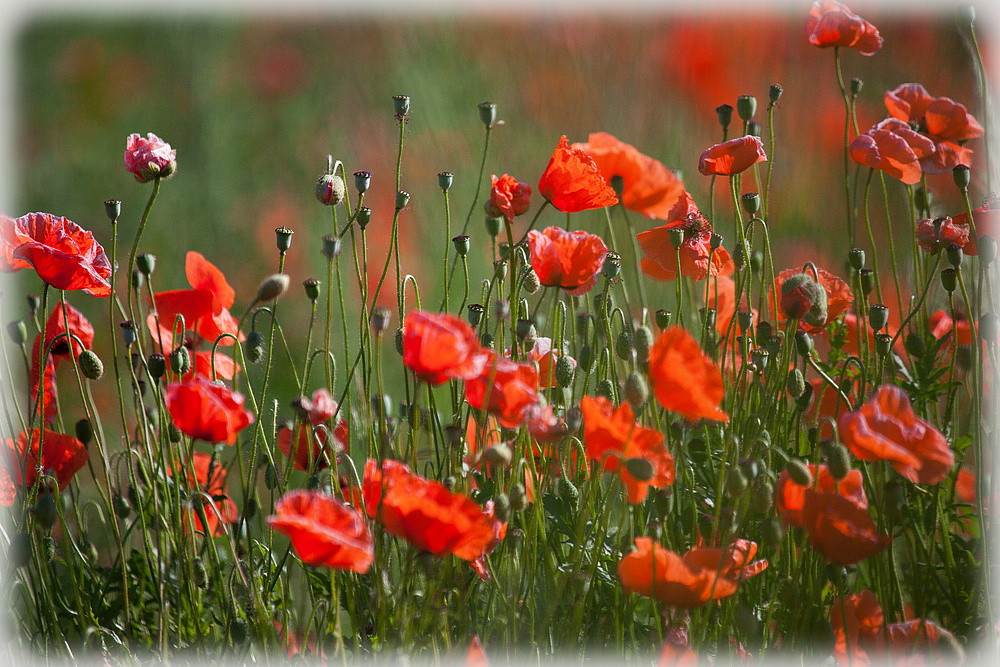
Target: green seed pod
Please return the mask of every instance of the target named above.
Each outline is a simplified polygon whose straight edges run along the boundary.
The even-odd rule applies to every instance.
[[[272,463],[268,463],[265,469],[264,479],[265,485],[269,490],[275,489],[279,483],[279,476],[276,469]]]
[[[868,314],[868,320],[869,324],[874,331],[879,331],[885,327],[888,321],[888,308],[882,304],[873,304],[869,307]]]
[[[596,396],[601,396],[612,402],[615,402],[614,393],[614,385],[610,379],[604,378],[598,382],[595,390]]]
[[[669,240],[674,249],[679,249],[683,243],[685,238],[685,229],[676,227],[670,229],[668,233]]]
[[[628,330],[624,330],[616,337],[615,351],[617,356],[621,359],[626,361],[631,359],[633,347],[633,339],[632,332]]]
[[[497,105],[494,103],[486,101],[479,104],[478,107],[480,118],[486,129],[491,129],[497,120]]]
[[[783,87],[777,83],[773,83],[769,88],[769,101],[771,105],[775,104],[779,100],[783,93]]]
[[[394,95],[393,98],[394,113],[398,119],[407,115],[410,110],[410,98],[406,95]]]
[[[113,496],[112,503],[114,512],[120,519],[127,519],[131,512],[131,506],[124,496],[117,493]]]
[[[725,483],[726,493],[732,498],[739,498],[746,491],[748,484],[746,477],[743,474],[739,467],[732,467],[727,473]]]
[[[43,538],[43,546],[46,558],[49,562],[54,559],[56,551],[56,546],[54,538],[51,534],[46,534]]]
[[[560,355],[556,361],[554,371],[556,386],[560,388],[570,387],[573,383],[575,376],[575,363],[573,359],[567,355]]]
[[[770,511],[773,506],[774,500],[774,490],[770,482],[763,480],[754,486],[752,491],[751,502],[753,506],[757,511],[765,514]]]
[[[877,354],[881,357],[887,356],[891,350],[892,336],[884,333],[879,333],[874,336],[875,349]]]
[[[210,584],[210,579],[208,571],[203,561],[200,557],[196,557],[193,562],[194,577],[194,581],[197,587],[203,589],[207,589]]]
[[[292,235],[295,233],[290,228],[283,226],[275,229],[276,242],[276,246],[280,254],[285,254],[290,247]]]
[[[720,124],[723,130],[726,130],[731,123],[733,111],[733,107],[728,104],[722,104],[717,106],[715,110]]]
[[[781,336],[773,335],[765,339],[764,344],[765,348],[772,357],[777,357],[780,353],[783,340]]]
[[[526,490],[523,484],[519,483],[515,483],[511,487],[509,495],[510,509],[516,512],[524,510],[527,504],[527,497]]]
[[[655,312],[655,321],[658,328],[662,330],[667,328],[670,323],[671,313],[664,309],[660,309]]]
[[[949,294],[954,292],[957,286],[957,274],[954,268],[945,268],[940,273],[940,279],[943,287]]]
[[[835,481],[839,481],[846,477],[851,468],[850,455],[846,447],[840,443],[833,443],[828,449],[826,457],[828,470]]]
[[[580,348],[580,352],[578,358],[579,368],[585,372],[590,372],[593,362],[593,355],[592,348],[588,345],[584,345]]]
[[[649,350],[654,342],[654,337],[650,328],[644,325],[637,328],[634,333],[633,340],[633,344],[636,352],[637,358],[640,363],[647,362]]]
[[[956,185],[959,189],[964,191],[968,188],[971,178],[971,171],[970,167],[964,164],[958,164],[953,169],[953,179]]]
[[[997,256],[997,242],[994,237],[988,234],[983,234],[978,241],[978,248],[979,258],[983,265],[987,265],[993,262]]]
[[[394,342],[394,348],[399,355],[402,356],[404,352],[403,344],[404,334],[403,328],[400,327],[395,331],[393,340]]]
[[[410,199],[410,195],[406,191],[400,190],[396,192],[395,201],[395,208],[397,211],[405,208],[408,204]]]
[[[852,97],[857,97],[863,89],[863,81],[859,78],[853,78],[849,84]]]
[[[116,223],[121,213],[121,200],[110,199],[104,201],[105,211],[108,218],[113,225]]]
[[[812,473],[807,466],[802,460],[793,458],[788,461],[785,468],[789,475],[789,478],[798,485],[808,487],[812,485],[813,481]]]
[[[755,97],[750,95],[745,94],[738,97],[736,107],[739,117],[744,121],[750,121],[755,115],[757,107],[757,102]]]
[[[869,269],[861,269],[859,273],[860,275],[860,281],[863,294],[867,297],[873,290],[875,286],[875,275],[873,270]]]
[[[926,347],[923,340],[920,335],[915,332],[911,332],[904,338],[904,348],[911,357],[918,359],[922,357],[926,351]]]
[[[632,408],[636,411],[644,405],[648,399],[648,387],[646,382],[642,375],[636,371],[632,371],[628,376],[625,382],[623,392],[626,399],[630,404]]]
[[[905,509],[907,505],[906,492],[904,488],[899,482],[892,480],[885,485],[885,514],[892,520],[896,522],[903,522],[906,518],[906,514]]]
[[[621,268],[620,258],[616,255],[613,256],[609,253],[602,265],[602,275],[608,280],[612,280],[620,274]]]
[[[852,248],[849,252],[849,257],[848,257],[850,266],[856,271],[860,271],[864,268],[866,259],[865,250],[858,248]]]
[[[320,288],[321,282],[313,277],[303,282],[303,288],[308,299],[314,304],[319,299],[321,291]]]
[[[760,207],[761,199],[759,194],[755,192],[746,192],[741,197],[741,204],[746,213],[752,217],[757,213]]]
[[[580,493],[577,487],[566,477],[560,477],[556,479],[555,488],[555,492],[558,497],[569,506],[574,513],[578,510]]]
[[[359,193],[359,194],[363,194],[369,189],[371,181],[372,175],[369,171],[360,170],[353,173],[355,180],[355,186]]]
[[[640,482],[647,482],[655,475],[655,470],[652,464],[648,459],[639,457],[630,458],[625,461],[625,467],[631,476]]]
[[[493,497],[494,505],[494,515],[496,519],[502,523],[509,523],[512,504],[508,496],[502,493],[498,493]]]
[[[58,519],[58,510],[55,498],[52,493],[45,491],[38,495],[33,509],[33,513],[38,524],[42,529],[47,531],[52,529]]]
[[[89,380],[96,381],[100,379],[104,373],[103,363],[97,354],[91,350],[84,350],[79,356],[77,360],[82,374]]]
[[[185,346],[182,345],[173,350],[168,356],[171,369],[175,374],[184,375],[191,370],[191,361],[190,354]]]

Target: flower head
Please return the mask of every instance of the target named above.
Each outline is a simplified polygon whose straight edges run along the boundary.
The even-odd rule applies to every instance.
[[[667,219],[672,207],[683,190],[683,182],[674,172],[655,159],[640,152],[632,146],[619,140],[609,133],[590,133],[587,143],[574,143],[571,148],[583,151],[592,158],[603,178],[609,183],[616,175],[622,179],[621,201],[625,207],[651,219],[656,218]]]
[[[653,391],[660,404],[666,409],[677,412],[690,422],[704,418],[716,421],[728,421],[728,416],[719,407],[725,391],[721,374],[717,366],[702,351],[697,342],[685,328],[672,326],[661,333],[648,353],[649,375]]]
[[[224,531],[219,519],[226,523],[235,522],[239,515],[236,505],[228,495],[226,488],[226,481],[227,472],[212,455],[202,452],[194,452],[191,463],[194,469],[194,479],[189,479],[189,483],[212,498],[215,506],[215,510],[209,507],[204,507],[206,525],[202,524],[200,513],[192,508],[192,513],[195,531],[212,535],[221,535]]]
[[[213,443],[224,442],[231,445],[235,443],[238,432],[254,422],[254,415],[243,407],[244,397],[218,383],[210,382],[196,375],[193,379],[168,385],[165,391],[165,401],[167,409],[174,423],[182,432],[190,437]]]
[[[47,430],[32,429],[30,440],[26,432],[19,435],[16,442],[6,438],[6,461],[0,462],[0,505],[12,506],[17,489],[28,489],[36,483],[39,465],[44,475],[53,475],[60,491],[65,490],[74,476],[88,461],[88,450],[77,438]],[[41,454],[39,457],[39,446],[41,442]]]
[[[984,132],[983,128],[964,106],[946,97],[932,97],[921,84],[908,83],[886,92],[884,100],[890,116],[903,122],[914,125],[920,133],[926,136],[934,143],[936,150],[928,156],[922,156],[920,162],[925,174],[949,173],[959,164],[970,165],[972,151],[962,145],[966,140],[982,137]]]
[[[823,269],[816,267],[816,281],[825,293],[826,301],[826,317],[822,321],[799,319],[799,326],[808,332],[813,333],[823,330],[826,326],[847,310],[853,302],[853,294],[847,282],[835,275]],[[802,272],[796,269],[787,269],[782,271],[775,277],[774,290],[780,302],[789,306],[789,312],[798,312],[803,304],[802,300],[804,296],[797,291],[793,293],[789,290],[784,290],[782,286],[791,278]],[[779,311],[779,321],[784,321],[786,317],[784,304]],[[807,274],[811,276],[812,272],[808,270]]]
[[[742,581],[765,570],[768,564],[766,560],[752,561],[758,548],[755,543],[738,538],[724,550],[719,548],[695,548],[680,556],[661,547],[648,537],[640,537],[635,540],[636,550],[623,558],[617,569],[625,592],[646,595],[678,608],[697,608],[710,601],[733,595]]]
[[[170,145],[152,133],[148,133],[146,138],[142,138],[139,134],[132,134],[128,137],[124,154],[125,168],[131,173],[139,183],[145,183],[156,178],[165,178],[170,176],[176,171],[176,150],[172,149]]]
[[[853,49],[866,56],[874,55],[882,48],[883,40],[875,26],[855,14],[843,4],[830,0],[818,0],[811,5],[805,24],[805,30],[810,43],[821,48],[843,46]]]
[[[581,230],[568,232],[558,227],[548,227],[542,232],[531,230],[528,234],[528,244],[532,267],[543,285],[563,288],[576,297],[589,291],[597,283],[597,275],[603,265],[608,249],[601,238]]]
[[[505,174],[499,178],[492,176],[492,186],[489,205],[494,217],[505,216],[508,222],[512,222],[513,218],[526,212],[530,204],[531,188],[525,183],[520,182],[508,174]]]
[[[679,248],[680,262],[680,273],[697,281],[712,275],[728,275],[735,270],[729,254],[721,245],[712,253],[711,246],[712,227],[710,222],[703,216],[691,197],[683,190],[666,217],[667,224],[641,232],[636,236],[644,256],[640,265],[644,273],[658,280],[671,280],[676,278],[678,250],[674,248],[670,238],[671,231],[677,229],[684,230],[684,239]]]
[[[699,172],[704,175],[731,175],[740,173],[757,163],[768,160],[760,138],[752,135],[746,135],[713,146],[705,150],[701,155],[699,161]]]
[[[529,416],[528,409],[539,401],[538,388],[538,372],[533,365],[517,363],[490,350],[483,350],[484,363],[478,375],[467,380],[465,387],[465,399],[474,409],[484,409],[497,416],[502,426],[509,428],[516,428],[525,423]]]
[[[849,146],[850,157],[856,163],[878,169],[908,185],[913,185],[920,181],[923,170],[924,159],[934,154],[936,150],[933,141],[913,130],[906,122],[893,118],[887,118],[854,139]]]
[[[43,281],[55,288],[63,290],[83,290],[96,297],[106,297],[111,295],[111,286],[108,279],[112,272],[110,263],[102,247],[90,232],[64,217],[59,217],[46,213],[30,213],[18,218],[0,217],[0,235],[3,245],[3,255],[0,259],[0,268],[6,271],[15,271],[25,268],[34,268]]]
[[[987,234],[991,235],[995,240],[1000,239],[1000,198],[995,192],[978,208],[973,209],[973,220],[976,226],[976,235],[980,238]],[[968,240],[963,247],[963,253],[970,256],[978,256],[977,238],[973,238],[968,212],[964,211],[952,217],[952,222],[957,227],[963,226],[968,228]]]
[[[295,552],[304,564],[360,573],[366,573],[375,558],[372,538],[361,517],[356,510],[324,492],[298,489],[285,494],[275,505],[275,514],[267,518],[268,525],[289,537]]]
[[[855,456],[865,461],[886,460],[902,475],[915,484],[937,484],[947,476],[954,461],[954,456],[944,436],[934,427],[914,414],[908,396],[902,388],[894,385],[883,385],[870,399],[857,410],[843,415],[838,419],[838,431],[845,444]]]
[[[333,443],[327,444],[328,430],[324,428],[317,428],[332,417],[337,412],[338,406],[326,388],[319,388],[314,393],[311,399],[301,398],[301,408],[306,412],[308,424],[298,425],[295,429],[284,426],[279,429],[277,436],[278,448],[287,456],[293,456],[292,448],[293,432],[298,431],[298,438],[294,447],[294,468],[300,470],[322,470],[327,468],[338,452],[346,450],[349,442],[348,423],[341,417],[333,431]]]
[[[482,369],[485,362],[480,349],[479,339],[474,330],[464,319],[448,314],[440,314],[415,309],[406,315],[403,327],[403,363],[413,371],[418,378],[432,385],[440,385],[450,379],[468,379],[477,375]]]
[[[237,335],[241,341],[246,337],[238,330],[238,323],[229,310],[235,302],[235,292],[219,269],[198,252],[190,251],[186,255],[185,274],[192,289],[158,292],[153,297],[160,326],[173,330],[175,318],[179,315],[183,316],[186,328],[196,331],[205,341],[214,341],[223,334]],[[219,345],[233,345],[233,340],[227,336],[220,340]]]
[[[586,152],[571,147],[566,137],[562,136],[538,185],[539,192],[559,210],[566,213],[571,213],[618,204],[618,198],[614,191],[600,173],[593,159]]]
[[[779,476],[776,488],[776,507],[780,512],[785,523],[796,526],[805,527],[802,511],[805,504],[807,492],[812,491],[821,494],[833,494],[842,496],[856,505],[859,509],[867,509],[868,505],[862,484],[862,475],[859,469],[851,469],[845,477],[837,482],[825,464],[806,464],[815,481],[814,487],[802,486],[791,479],[786,469]]]
[[[969,242],[969,225],[956,224],[952,218],[946,216],[934,219],[922,219],[916,222],[916,238],[920,247],[930,253],[935,254],[952,243],[965,247]]]

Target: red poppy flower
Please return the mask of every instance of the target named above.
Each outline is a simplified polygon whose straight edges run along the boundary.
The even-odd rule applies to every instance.
[[[884,622],[882,610],[871,590],[864,590],[859,593],[851,594],[843,598],[834,598],[830,611],[830,622],[836,638],[833,655],[842,666],[856,665],[860,666],[869,664],[869,657],[865,647],[871,648],[872,641],[882,630]]]
[[[479,639],[478,635],[474,635],[472,639],[465,663],[465,667],[489,667],[490,664],[485,651]]]
[[[483,513],[491,523],[494,535],[492,540],[485,546],[482,554],[470,562],[470,566],[483,581],[492,581],[492,576],[487,567],[486,558],[506,536],[507,524],[496,519],[495,512],[495,505],[493,500],[489,500],[484,505],[482,509]]]
[[[805,30],[810,43],[821,48],[842,46],[851,48],[866,56],[874,55],[882,48],[883,40],[875,26],[855,14],[843,4],[830,0],[823,0],[812,3],[805,24]]]
[[[124,152],[124,161],[126,170],[133,174],[138,183],[145,183],[155,178],[166,178],[173,174],[176,169],[176,150],[171,149],[170,145],[152,133],[148,133],[146,138],[142,138],[139,134],[131,134],[127,139],[126,148]]]
[[[996,214],[1000,213],[1000,195],[994,193],[987,198],[983,205],[972,210],[978,238],[988,234],[996,240],[1000,239],[1000,217]],[[973,236],[967,212],[962,212],[952,217],[953,225],[958,226],[964,226],[968,228],[969,239],[963,247],[963,253],[972,256],[978,256],[976,240]]]
[[[648,359],[649,375],[653,391],[658,401],[665,409],[677,412],[690,422],[704,418],[716,421],[728,421],[728,416],[719,407],[725,391],[721,374],[717,366],[702,351],[695,339],[682,327],[672,326],[661,333],[650,350]]]
[[[627,402],[615,409],[612,403],[603,397],[583,396],[580,405],[584,418],[584,440],[588,458],[602,464],[604,470],[619,473],[626,487],[629,504],[637,504],[646,499],[649,485],[658,488],[673,484],[675,477],[674,459],[663,443],[663,436],[659,431],[642,427],[636,423],[632,409]],[[644,459],[651,464],[652,474],[648,479],[640,480],[633,476],[624,463],[630,459]]]
[[[983,136],[983,128],[964,106],[946,97],[932,97],[921,84],[907,83],[885,93],[884,101],[890,115],[902,122],[915,125],[919,132],[930,138],[937,148],[934,153],[921,159],[922,170],[928,174],[950,173],[959,164],[971,165],[972,151],[961,145],[965,141]]]
[[[949,332],[952,332],[948,346],[956,344],[960,346],[971,346],[973,338],[973,329],[965,313],[956,310],[954,319],[945,311],[939,309],[932,314],[929,319],[930,332],[935,338],[940,339]]]
[[[940,250],[952,244],[956,244],[963,247],[969,243],[969,226],[956,224],[952,218],[946,216],[935,219],[922,219],[916,222],[916,238],[920,247],[932,254],[936,254]]]
[[[286,494],[275,504],[275,514],[267,518],[267,525],[289,537],[295,552],[304,564],[360,573],[367,572],[375,557],[372,538],[361,516],[356,510],[324,492],[299,489]]]
[[[558,359],[565,354],[565,348],[553,347],[551,337],[538,337],[530,353],[531,360],[539,364],[539,388],[548,388],[556,385],[555,368]],[[570,357],[567,357],[575,369],[576,361]]]
[[[346,451],[349,441],[348,425],[345,419],[341,418],[333,432],[334,441],[332,447],[327,445],[327,430],[316,428],[332,417],[337,411],[337,404],[325,387],[315,391],[311,400],[303,399],[302,406],[308,416],[308,425],[300,424],[295,427],[299,434],[294,454],[294,468],[300,470],[311,470],[310,463],[314,464],[316,470],[326,469],[339,451]],[[288,457],[292,447],[293,429],[283,425],[278,431],[277,438],[278,448]]]
[[[29,446],[27,433],[22,433],[15,442],[9,439],[5,440],[7,458],[6,462],[0,464],[0,505],[12,506],[17,488],[30,488],[36,483],[39,465],[39,439],[42,445],[41,456],[41,467],[43,474],[53,476],[57,483],[59,491],[65,490],[74,476],[88,461],[88,449],[75,437],[46,430],[33,429]]]
[[[538,373],[534,366],[529,364],[519,364],[490,350],[483,350],[485,363],[477,376],[467,380],[465,387],[465,399],[472,407],[478,410],[484,409],[497,416],[502,426],[509,428],[517,428],[528,419],[527,409],[538,402]]]
[[[862,484],[862,475],[859,469],[851,469],[845,477],[838,482],[832,477],[826,464],[807,464],[816,484],[806,488],[790,479],[787,470],[783,470],[779,476],[775,492],[777,509],[781,512],[782,518],[786,524],[802,527],[805,526],[802,513],[806,498],[806,492],[811,490],[817,493],[840,495],[853,503],[860,509],[867,509],[868,505]]]
[[[608,249],[601,238],[581,230],[568,232],[558,227],[548,227],[542,232],[531,230],[528,234],[528,244],[532,266],[542,285],[565,288],[571,295],[577,296],[587,293],[597,283],[597,275],[603,265]]]
[[[816,275],[819,284],[826,293],[827,305],[827,314],[825,322],[819,325],[812,325],[802,319],[799,320],[799,327],[810,333],[816,333],[825,329],[826,325],[833,321],[848,309],[853,304],[853,294],[847,282],[835,275],[823,269],[816,267]],[[795,269],[786,269],[776,276],[774,284],[774,294],[781,295],[778,299],[782,299],[782,286],[786,280],[802,271]],[[779,308],[779,321],[785,321],[784,310]],[[808,270],[808,275],[812,278],[812,272]]]
[[[819,493],[808,487],[804,492],[800,517],[811,546],[831,562],[847,565],[856,563],[882,551],[891,544],[892,538],[878,533],[877,529],[866,508],[859,507],[854,498],[848,498],[836,493]]]
[[[699,161],[699,172],[704,175],[731,175],[741,173],[755,164],[767,160],[760,137],[746,135],[713,146],[705,150],[701,155]]]
[[[175,290],[156,293],[154,297],[159,325],[172,331],[176,316],[183,315],[186,328],[195,331],[205,340],[213,342],[225,333],[236,335],[241,341],[246,338],[238,329],[238,323],[228,310],[234,305],[235,293],[220,270],[199,253],[190,250],[186,255],[185,270],[188,281],[192,288],[188,290]],[[234,345],[233,339],[226,337],[220,340],[220,345]]]
[[[508,222],[512,222],[513,218],[526,212],[530,206],[531,187],[524,183],[518,181],[513,177],[505,174],[499,178],[492,176],[492,187],[489,204],[490,208],[490,214],[494,217],[505,216]]]
[[[44,360],[43,400],[39,410],[46,425],[51,424],[57,414],[56,398],[55,371],[64,361],[70,359],[71,343],[73,356],[77,358],[84,349],[93,349],[94,331],[93,327],[83,314],[70,305],[66,303],[66,316],[64,316],[62,304],[58,304],[51,312],[46,322],[44,344],[46,350],[52,344],[51,355]],[[34,340],[31,355],[31,367],[29,375],[29,395],[33,405],[36,400],[39,381],[37,362],[43,343],[41,333]],[[80,343],[73,339],[56,338],[68,332],[79,338]]]
[[[735,270],[729,253],[721,246],[712,252],[710,247],[712,230],[711,223],[703,216],[691,197],[686,191],[682,191],[680,196],[666,217],[668,224],[641,232],[636,237],[645,256],[640,265],[644,273],[658,280],[674,280],[677,273],[677,252],[670,240],[670,230],[683,229],[684,239],[679,249],[681,274],[699,282],[710,275],[729,275]],[[712,260],[709,266],[709,256]]]
[[[559,210],[566,213],[571,213],[614,205],[618,203],[618,198],[614,191],[600,173],[593,159],[586,152],[571,147],[566,137],[562,136],[538,185],[539,192]]]
[[[931,140],[915,131],[906,123],[894,118],[887,118],[854,139],[849,146],[850,157],[854,162],[880,170],[910,186],[919,182],[923,172],[922,159],[932,155],[936,150],[934,144]]]
[[[903,389],[894,385],[883,385],[860,409],[841,416],[838,422],[839,433],[845,444],[858,458],[868,461],[888,460],[900,474],[916,484],[937,484],[946,477],[954,461],[954,457],[946,439],[937,429],[914,414],[908,397]]]
[[[187,373],[179,378],[186,381],[196,375],[212,381],[213,366],[217,379],[232,380],[241,368],[232,358],[219,352],[214,353],[210,350],[199,350],[193,352],[191,366]],[[175,349],[173,333],[158,323],[156,314],[150,314],[147,318],[147,327],[156,350],[162,350],[164,354],[168,354]],[[184,344],[190,352],[194,341],[187,340]],[[173,373],[168,368],[168,373]]]
[[[218,383],[214,383],[197,376],[191,380],[168,385],[165,392],[165,401],[167,409],[175,425],[185,434],[192,438],[214,443],[223,442],[232,445],[236,442],[237,433],[255,421],[254,415],[243,407],[244,397]]]
[[[553,407],[536,403],[528,408],[527,412],[528,416],[527,425],[529,434],[536,443],[542,445],[558,443],[566,434],[566,424],[556,416]]]
[[[474,330],[464,319],[446,313],[440,314],[415,309],[406,315],[403,327],[403,363],[413,371],[418,378],[432,385],[440,385],[450,379],[470,379],[481,371],[485,362],[480,350],[479,339]]]
[[[619,564],[618,571],[624,589],[628,594],[633,592],[652,597],[677,608],[693,608],[702,606],[709,601],[733,595],[742,581],[765,570],[768,566],[766,559],[752,562],[757,549],[756,543],[741,539],[736,540],[724,550],[717,548],[693,548],[682,557],[655,544],[651,538],[640,537],[635,540],[637,550],[625,556]]]
[[[369,459],[366,465],[362,491],[368,516],[379,520],[387,532],[408,541],[414,548],[440,556],[452,554],[464,560],[473,561],[484,553],[495,537],[494,525],[497,521],[487,516],[477,504],[464,495],[451,492],[441,484],[411,473],[408,467],[396,461],[386,460],[380,469],[376,461]]]
[[[220,535],[224,532],[220,519],[225,523],[234,523],[239,516],[237,508],[232,499],[228,497],[226,487],[226,470],[212,455],[202,452],[194,452],[191,461],[194,476],[188,475],[188,483],[194,488],[213,498],[215,509],[204,507],[206,525],[202,523],[200,513],[193,508],[191,512],[195,532],[203,534]],[[167,476],[173,476],[173,470],[167,467]]]
[[[6,216],[0,216],[0,234],[4,248],[2,270],[15,271],[25,268],[34,268],[43,281],[55,288],[65,290],[83,290],[96,297],[106,297],[111,295],[111,286],[108,279],[113,271],[103,249],[90,232],[64,217],[57,217],[47,213],[30,213],[24,216],[12,219]]]
[[[674,172],[658,161],[640,152],[632,146],[619,140],[609,133],[590,133],[587,143],[574,143],[572,148],[586,152],[594,161],[603,178],[610,183],[613,177],[618,176],[622,179],[622,202],[625,207],[651,219],[657,218],[668,219],[672,207],[683,190],[683,182]]]

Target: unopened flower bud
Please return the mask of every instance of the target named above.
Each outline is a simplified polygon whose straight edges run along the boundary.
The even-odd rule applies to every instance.
[[[144,275],[137,269],[133,269],[131,277],[131,286],[133,290],[137,292],[143,287],[145,279]]]
[[[403,327],[398,327],[394,335],[394,348],[399,355],[402,356],[404,351],[403,346],[403,340],[404,336]]]
[[[506,321],[510,316],[510,303],[508,300],[500,298],[494,302],[494,316],[497,321]]]
[[[762,546],[771,552],[779,546],[784,536],[784,530],[781,520],[775,516],[771,516],[763,522],[761,527],[762,535]]]
[[[566,355],[562,355],[557,358],[554,369],[554,376],[557,387],[562,388],[571,386],[575,377],[575,363],[573,359]]]
[[[833,443],[828,449],[826,458],[829,471],[835,481],[839,481],[847,476],[851,469],[850,462],[850,456],[846,447],[840,443]]]
[[[7,326],[7,330],[8,336],[15,346],[21,346],[26,342],[27,336],[27,329],[23,320],[17,320],[10,322]]]
[[[494,467],[507,466],[511,463],[513,456],[513,452],[510,446],[504,442],[500,442],[489,447],[483,452],[482,459],[488,465]]]
[[[615,350],[616,354],[623,360],[630,360],[631,358],[633,347],[632,338],[633,340],[632,332],[626,329],[619,333],[616,339]]]
[[[401,119],[409,113],[410,109],[410,100],[409,96],[403,95],[394,95],[393,100],[394,112],[398,120]]]
[[[478,105],[479,114],[481,121],[488,130],[493,127],[497,120],[497,104],[488,101],[484,101]]]
[[[798,485],[808,487],[812,485],[813,481],[812,473],[807,466],[802,460],[793,458],[787,462],[785,470],[788,472],[790,479]]]
[[[780,308],[787,318],[803,319],[809,324],[815,326],[821,326],[826,323],[827,313],[827,295],[825,289],[807,273],[798,273],[785,280],[781,286]]]
[[[120,519],[127,519],[131,512],[131,507],[127,499],[119,493],[117,493],[113,496],[112,503],[114,512]]]
[[[590,345],[586,344],[581,347],[578,356],[578,362],[581,369],[585,372],[590,372],[592,367],[594,358],[592,349]]]
[[[173,350],[168,356],[171,369],[175,374],[184,375],[190,370],[191,366],[190,354],[185,346],[182,345]]]
[[[754,96],[744,94],[738,97],[736,106],[737,112],[740,118],[745,121],[750,121],[755,115],[757,107],[757,102]]]
[[[511,486],[509,495],[510,509],[516,512],[522,511],[527,506],[527,494],[524,485],[520,483],[516,483]]]
[[[502,493],[498,493],[493,497],[494,507],[494,517],[502,523],[507,523],[510,519],[510,514],[512,507],[511,499],[506,495]]]
[[[991,312],[983,314],[979,320],[979,332],[983,340],[989,345],[996,344],[998,336],[1000,333],[1000,323],[996,314]]]
[[[541,282],[536,272],[531,267],[526,267],[522,284],[525,291],[529,294],[534,294],[538,292],[541,287]]]
[[[983,234],[978,241],[978,248],[979,258],[983,265],[987,265],[993,262],[997,256],[997,243],[994,237],[988,234]]]
[[[86,447],[88,446],[92,439],[93,435],[93,427],[89,419],[83,418],[76,422],[75,429],[76,438]]]
[[[554,490],[557,496],[565,503],[569,506],[574,513],[578,510],[580,492],[576,486],[566,477],[560,477],[556,480]]]
[[[652,464],[648,459],[640,457],[627,458],[625,462],[625,467],[629,474],[639,482],[647,482],[655,475],[655,470]]]
[[[813,351],[813,341],[810,334],[802,330],[797,330],[794,335],[796,350],[800,356],[807,356]]]
[[[956,185],[960,190],[964,191],[968,188],[971,178],[971,169],[966,164],[958,164],[953,169],[953,179]]]
[[[715,110],[720,124],[723,130],[726,130],[729,126],[732,119],[733,107],[728,104],[722,104],[717,106]]]
[[[753,506],[758,512],[765,513],[769,512],[773,506],[774,498],[774,490],[770,482],[763,480],[756,484],[753,489],[751,498],[751,502]]]
[[[503,223],[505,219],[502,217],[496,217],[488,215],[485,218],[485,228],[492,239],[498,236],[502,228]]]
[[[156,256],[150,253],[142,253],[136,257],[136,267],[143,275],[148,277],[150,275],[154,272],[156,263]]]
[[[649,350],[654,342],[653,332],[646,326],[644,325],[637,328],[634,333],[633,342],[638,361],[643,362],[647,362]]]
[[[47,491],[43,491],[38,496],[33,509],[33,513],[37,522],[42,529],[47,531],[52,529],[58,519],[58,508],[53,494]]]
[[[814,391],[812,385],[807,382],[804,387],[804,390],[800,396],[795,399],[796,407],[799,411],[804,411],[808,409],[813,397]]]
[[[625,398],[630,404],[633,410],[637,411],[645,404],[648,399],[648,387],[646,382],[642,375],[636,371],[632,371],[626,379],[623,392]]]
[[[97,354],[91,350],[83,350],[77,359],[81,372],[87,379],[95,381],[100,379],[103,375],[104,371],[103,363]]]
[[[105,211],[107,216],[113,225],[116,223],[121,213],[121,200],[110,199],[104,201]]]
[[[283,274],[274,274],[265,279],[259,286],[255,300],[257,302],[266,302],[273,301],[282,296],[288,288],[290,281],[289,275]]]
[[[292,235],[295,233],[290,228],[283,226],[275,229],[276,243],[277,248],[280,254],[285,254],[290,247]]]
[[[615,402],[614,391],[614,386],[610,379],[605,378],[599,381],[595,389],[596,395],[603,397],[610,401]]]
[[[257,330],[252,330],[243,343],[244,349],[244,354],[247,360],[252,363],[256,363],[260,361],[264,352],[264,343],[262,335]]]
[[[318,201],[322,204],[328,206],[335,206],[340,204],[346,199],[346,186],[341,176],[336,174],[327,173],[322,175],[318,180],[315,187],[315,194]]]
[[[748,215],[753,216],[757,213],[760,207],[761,199],[759,194],[755,192],[746,192],[741,197],[741,205]]]
[[[731,467],[727,474],[725,482],[726,494],[732,498],[739,498],[746,491],[748,484],[746,477],[743,474],[739,467]]]

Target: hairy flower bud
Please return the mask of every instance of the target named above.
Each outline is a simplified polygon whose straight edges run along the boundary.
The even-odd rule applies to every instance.
[[[90,350],[83,350],[77,360],[82,374],[87,378],[94,381],[98,380],[104,375],[104,369],[102,361],[94,351]]]
[[[340,204],[346,199],[346,186],[341,176],[336,174],[327,173],[322,175],[317,181],[315,189],[315,194],[318,201],[322,204],[328,206],[335,206]]]

